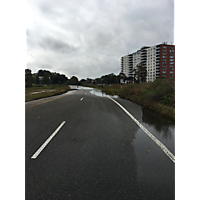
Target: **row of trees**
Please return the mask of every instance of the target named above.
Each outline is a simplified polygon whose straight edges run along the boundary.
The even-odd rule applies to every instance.
[[[44,84],[48,85],[51,84],[55,84],[82,85],[95,84],[93,85],[112,84],[119,84],[121,80],[129,82],[136,82],[140,83],[142,82],[146,82],[146,78],[147,72],[145,67],[144,67],[141,62],[133,71],[134,76],[133,78],[129,78],[124,75],[126,74],[121,73],[118,75],[113,74],[113,73],[106,75],[104,75],[99,78],[92,79],[90,78],[78,80],[77,76],[72,76],[69,80],[64,74],[60,74],[55,72],[51,72],[47,70],[40,70],[36,73],[32,73],[30,69],[25,69],[25,83],[26,87],[31,87],[33,83],[34,84]]]
[[[77,84],[78,82],[78,78],[74,76],[69,79],[63,74],[60,74],[55,72],[51,72],[47,70],[40,70],[36,73],[32,73],[30,69],[25,69],[25,86],[28,87],[32,87],[33,84],[47,84],[45,85],[54,84]]]
[[[91,79],[89,78],[85,79],[81,79],[80,81],[80,85],[94,84],[95,85],[110,84],[116,84],[120,83],[121,75],[119,74],[120,75],[116,75],[112,73],[110,74],[101,76],[100,78]]]
[[[120,79],[125,79],[125,75],[121,73],[118,75],[113,74],[113,73],[106,75],[104,75],[99,78],[92,79],[90,78],[78,80],[79,79],[75,76],[72,76],[69,80],[64,74],[60,74],[55,72],[51,72],[47,70],[40,70],[36,73],[32,73],[30,69],[25,69],[25,83],[26,87],[30,87],[34,84],[47,84],[45,85],[54,84],[59,84],[78,85],[84,85],[82,86],[89,84],[101,85],[102,84],[116,84],[120,83]]]

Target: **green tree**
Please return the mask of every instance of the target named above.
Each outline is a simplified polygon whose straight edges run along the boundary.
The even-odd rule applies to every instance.
[[[133,72],[135,80],[136,80],[140,83],[142,83],[146,82],[147,71],[145,66],[144,66],[142,62],[138,64],[134,70],[133,68]]]
[[[89,84],[93,83],[92,82],[92,79],[91,78],[87,78],[87,79],[86,83]]]
[[[25,69],[25,87],[32,87],[33,79],[32,78],[32,74],[30,69]]]
[[[75,85],[79,84],[78,83],[78,78],[76,76],[72,76],[70,80],[70,84]]]
[[[85,79],[81,79],[80,81],[80,85],[84,86],[85,84],[86,86],[86,80]]]
[[[43,80],[44,84],[50,84],[51,82],[51,73],[48,71],[44,71],[43,76]]]

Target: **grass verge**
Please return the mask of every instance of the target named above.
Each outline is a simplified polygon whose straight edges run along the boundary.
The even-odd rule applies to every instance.
[[[36,85],[32,87],[29,87],[25,88],[25,102],[39,99],[47,97],[49,97],[57,95],[62,94],[69,91],[70,89],[70,87],[65,85],[52,85],[46,86]]]

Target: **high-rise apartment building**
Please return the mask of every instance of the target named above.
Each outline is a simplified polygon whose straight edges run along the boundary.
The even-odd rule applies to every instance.
[[[125,75],[127,77],[132,77],[133,75],[133,67],[132,54],[128,54],[128,55],[122,57],[121,60],[121,70]]]
[[[165,43],[161,44],[160,44],[150,47],[143,47],[139,50],[136,52],[129,54],[125,56],[121,57],[121,72],[125,74],[127,78],[133,78],[135,74],[134,74],[137,69],[137,67],[140,63],[146,70],[146,82],[151,82],[155,80],[157,78],[166,78],[171,80],[175,80],[175,45],[169,45]]]

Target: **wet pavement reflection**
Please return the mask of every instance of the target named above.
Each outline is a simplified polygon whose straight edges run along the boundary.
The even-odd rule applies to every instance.
[[[142,118],[142,123],[150,132],[154,134],[154,136],[158,139],[172,151],[173,154],[175,151],[175,124],[174,122],[159,115],[145,108],[142,108],[143,113]]]
[[[142,119],[141,124],[146,128],[159,140],[170,149],[172,153],[175,153],[175,126],[174,122],[157,114],[149,109],[143,108],[139,105],[137,105],[141,108],[142,112]],[[104,97],[119,98],[117,95],[113,96],[108,95],[104,92],[98,89],[90,88],[90,93],[95,95],[97,96]],[[138,130],[137,132],[140,131],[142,130]]]
[[[107,95],[106,93],[101,90],[97,89],[93,89],[92,87],[92,91],[91,89],[90,93],[100,97],[107,97],[118,98],[118,96],[116,95],[110,96],[112,95]]]

